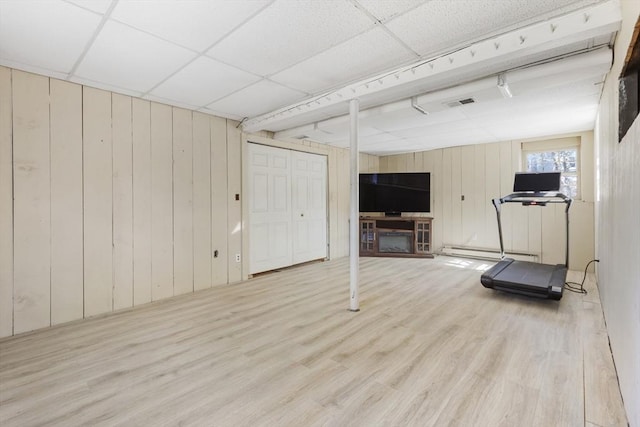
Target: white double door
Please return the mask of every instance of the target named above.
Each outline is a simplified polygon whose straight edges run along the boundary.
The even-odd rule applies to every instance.
[[[249,200],[250,252],[249,269],[252,274],[327,257],[327,160],[325,156],[249,143],[248,154]]]

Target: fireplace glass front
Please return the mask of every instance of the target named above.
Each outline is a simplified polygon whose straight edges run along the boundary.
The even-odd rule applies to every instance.
[[[412,253],[412,243],[413,233],[409,231],[388,231],[384,232],[379,232],[379,253]]]

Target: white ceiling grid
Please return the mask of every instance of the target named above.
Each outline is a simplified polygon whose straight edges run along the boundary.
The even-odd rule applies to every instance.
[[[468,0],[435,0],[426,2],[422,5],[390,22],[387,27],[423,57],[435,56],[469,44],[469,40],[485,39],[573,10],[578,5],[583,7],[598,2],[598,0],[590,0],[577,2],[572,0],[516,0],[502,1],[490,0],[486,1]]]
[[[576,13],[595,4],[609,3],[601,0],[197,0],[0,0],[0,64],[114,91],[239,120],[259,116],[285,106],[421,60],[430,59],[489,38],[568,13]],[[424,119],[414,109],[384,110],[383,114],[371,115],[369,126],[364,118],[361,149],[375,154],[434,148],[437,144],[454,145],[526,137],[532,117],[549,122],[548,133],[563,129],[570,133],[594,126],[594,102],[601,88],[574,87],[566,99],[555,98],[558,110],[573,118],[558,123],[557,115],[534,111],[540,104],[535,96],[522,96],[516,101],[497,100],[495,109],[488,102],[476,108],[486,112],[480,120],[471,116],[474,109],[452,110],[428,118],[435,127],[424,125]],[[549,46],[512,61],[516,65],[607,43],[613,36],[600,34],[595,38],[575,37],[561,45]],[[414,93],[397,92],[396,100],[473,80],[496,72],[490,67],[429,80]],[[344,146],[348,141],[343,130],[326,131],[312,124],[307,136],[321,142]],[[314,122],[344,113],[344,104],[324,109],[315,116]],[[499,116],[509,102],[515,103],[509,124]]]
[[[64,2],[41,2],[35,3],[25,2],[0,1],[0,63],[18,68],[25,68],[57,77],[65,78],[81,55],[101,20],[101,16]],[[27,3],[31,7],[25,7]]]

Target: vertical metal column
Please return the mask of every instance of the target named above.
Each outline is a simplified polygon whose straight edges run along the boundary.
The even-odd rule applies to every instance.
[[[496,210],[498,229],[499,233],[500,253],[500,260],[504,259],[505,255],[503,240],[501,220],[501,209],[502,199],[496,198],[491,200]]]
[[[572,199],[568,198],[568,200],[565,200],[566,206],[565,210],[566,222],[566,251],[565,266],[568,270],[569,266],[569,251],[570,247],[569,242],[569,210],[572,203]]]
[[[360,240],[359,235],[359,170],[358,131],[359,99],[352,99],[350,102],[350,203],[350,231],[349,235],[350,249],[350,301],[349,310],[355,312],[359,311],[359,245]]]

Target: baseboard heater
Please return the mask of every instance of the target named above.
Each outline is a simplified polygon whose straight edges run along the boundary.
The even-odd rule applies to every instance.
[[[460,246],[444,245],[439,253],[444,255],[491,260],[500,260],[500,252],[498,249],[480,248],[468,247]],[[506,251],[505,255],[516,260],[534,262],[539,262],[539,257],[537,254],[533,254],[517,252],[512,252]]]

